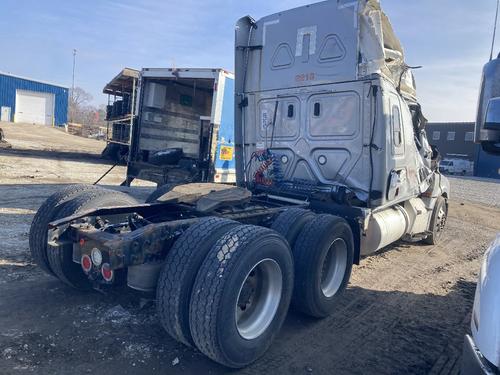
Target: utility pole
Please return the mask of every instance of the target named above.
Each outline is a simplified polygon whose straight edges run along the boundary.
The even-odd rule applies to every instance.
[[[500,4],[500,0],[497,0],[497,5],[496,9],[495,22],[493,30],[493,35],[491,49],[490,56],[490,60],[488,61],[491,61],[493,57],[494,46],[495,46],[496,33],[498,21],[499,8]]]
[[[75,79],[75,74],[76,56],[77,50],[75,49],[73,49],[73,61],[72,78],[72,82],[71,101],[73,108],[74,106],[74,99]],[[73,123],[74,119],[74,107],[72,111],[71,109],[71,120]]]
[[[73,49],[73,62],[72,79],[72,91],[74,91],[75,85],[74,87],[75,78],[75,74],[76,56],[77,50],[75,49]]]

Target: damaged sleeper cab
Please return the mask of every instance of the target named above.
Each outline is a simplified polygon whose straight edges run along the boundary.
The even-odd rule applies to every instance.
[[[430,149],[425,132],[425,120],[416,99],[412,75],[405,64],[403,50],[377,1],[326,1],[272,15],[257,21],[245,16],[236,25],[235,68],[235,141],[237,186],[204,183],[179,185],[159,196],[154,204],[139,204],[125,194],[94,187],[80,186],[66,188],[48,199],[36,214],[30,233],[30,248],[40,267],[76,288],[107,288],[122,283],[143,291],[156,291],[158,313],[163,326],[174,339],[199,350],[218,363],[235,368],[247,366],[264,353],[278,333],[290,305],[300,312],[321,319],[335,312],[350,277],[352,266],[366,256],[400,239],[438,243],[446,222],[450,184],[438,171],[438,155]]]

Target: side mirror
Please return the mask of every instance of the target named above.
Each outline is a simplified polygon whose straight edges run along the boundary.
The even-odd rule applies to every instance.
[[[500,97],[494,97],[496,98],[491,98],[488,102],[487,108],[484,119],[484,123],[480,131],[480,138],[481,145],[484,151],[491,154],[500,155]]]
[[[500,97],[490,99],[488,105],[486,113],[485,120],[484,129],[496,131],[500,131]],[[497,140],[500,142],[500,139]]]

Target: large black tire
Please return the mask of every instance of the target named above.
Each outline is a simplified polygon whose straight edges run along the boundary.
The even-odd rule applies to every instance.
[[[35,215],[30,228],[29,237],[29,246],[32,258],[40,268],[50,275],[56,276],[50,267],[47,255],[47,240],[48,224],[55,219],[55,217],[63,204],[77,195],[84,191],[99,189],[100,187],[92,185],[72,185],[63,188],[49,197],[40,207]]]
[[[156,202],[158,198],[170,191],[176,186],[179,184],[173,183],[169,183],[159,187],[150,194],[146,200],[145,203],[152,203]]]
[[[299,208],[290,208],[280,213],[271,226],[271,228],[281,234],[288,242],[292,248],[300,232],[306,223],[314,218],[315,214],[311,211]]]
[[[268,348],[278,332],[286,316],[291,297],[293,282],[293,260],[288,243],[281,235],[267,228],[250,225],[240,225],[227,232],[211,249],[199,270],[192,292],[190,308],[190,327],[193,340],[200,351],[215,361],[228,367],[239,368],[246,366],[260,357]],[[254,319],[257,315],[262,319]]]
[[[67,217],[84,211],[101,207],[134,205],[138,203],[134,198],[124,193],[103,189],[95,189],[97,190],[84,191],[67,202],[63,204],[62,208],[58,211],[55,219]],[[84,290],[88,290],[92,288],[92,284],[87,277],[78,263],[73,262],[73,255],[72,246],[61,248],[50,248],[47,254],[50,267],[56,276],[64,283],[74,288]]]
[[[174,165],[178,164],[183,155],[183,151],[182,148],[171,148],[169,149],[161,150],[153,153],[150,156],[148,162],[152,164],[160,166],[165,165]]]
[[[192,289],[199,269],[207,254],[215,243],[227,232],[239,224],[238,222],[214,217],[210,217],[201,220],[186,230],[176,241],[168,253],[165,261],[165,265],[160,274],[157,287],[157,308],[161,323],[170,336],[188,346],[194,346],[189,326],[189,307]]]
[[[431,234],[423,240],[423,243],[431,245],[435,245],[439,243],[441,239],[444,228],[446,223],[448,211],[448,206],[447,202],[445,198],[440,196],[437,199],[432,213],[430,225],[430,230]]]
[[[339,298],[347,286],[352,269],[354,254],[354,245],[353,236],[350,226],[344,219],[331,215],[322,214],[317,216],[306,224],[297,238],[293,251],[295,264],[295,280],[292,304],[298,310],[310,316],[320,318],[328,316],[335,310]]]

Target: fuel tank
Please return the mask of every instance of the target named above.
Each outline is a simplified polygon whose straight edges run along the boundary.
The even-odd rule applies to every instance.
[[[361,255],[368,255],[398,240],[407,232],[409,225],[409,218],[403,207],[399,206],[395,206],[376,213],[371,216],[366,234],[367,235],[361,237]]]

